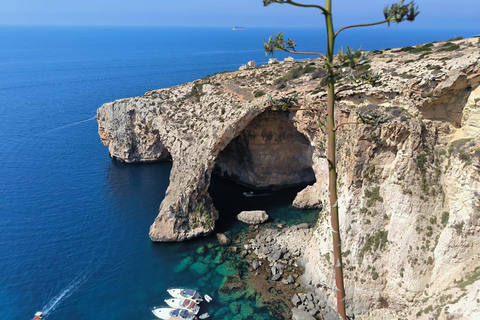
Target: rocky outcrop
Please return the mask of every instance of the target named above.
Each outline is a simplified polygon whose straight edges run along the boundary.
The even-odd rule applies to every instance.
[[[359,123],[338,127],[337,134],[339,205],[349,312],[375,314],[375,309],[388,307],[388,313],[401,317],[421,317],[460,318],[476,312],[471,305],[458,304],[461,298],[467,296],[462,289],[478,286],[480,275],[480,249],[475,245],[480,239],[480,208],[478,191],[480,187],[480,107],[480,49],[476,38],[453,42],[428,44],[401,50],[382,50],[371,54],[371,64],[362,67],[382,75],[382,85],[375,87],[361,87],[352,92],[344,86],[337,103],[336,123]],[[321,112],[307,111],[286,114],[270,112],[266,93],[271,93],[273,99],[296,95],[303,108],[324,106],[323,77],[325,73],[315,61],[278,63],[237,72],[219,74],[172,88],[149,91],[143,96],[106,103],[98,111],[99,135],[113,158],[130,163],[171,159],[173,163],[169,186],[157,217],[150,230],[150,238],[155,241],[179,241],[212,232],[219,214],[212,204],[208,189],[212,170],[254,188],[277,188],[304,183],[316,183],[300,192],[294,203],[300,207],[317,208],[327,201],[327,169]],[[304,284],[327,301],[333,302],[334,287],[331,260],[330,224],[327,212],[322,211],[301,259],[305,269]],[[337,71],[348,73],[348,68]],[[449,313],[455,307],[455,315]]]
[[[269,217],[265,211],[261,210],[255,210],[251,211],[243,211],[238,214],[237,217],[238,220],[243,222],[247,224],[260,224],[268,220]]]

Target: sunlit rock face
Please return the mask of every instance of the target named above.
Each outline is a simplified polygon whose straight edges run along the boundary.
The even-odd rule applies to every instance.
[[[293,126],[292,121],[286,113],[269,111],[260,115],[250,122],[243,132],[228,145],[218,156],[214,172],[248,186],[256,189],[269,188],[275,189],[305,184],[316,181],[312,166],[312,159],[313,149],[307,139]]]
[[[447,43],[431,43],[428,55],[400,50],[382,50],[371,54],[370,71],[381,75],[381,86],[363,86],[350,90],[342,81],[348,77],[339,69],[337,88],[344,88],[337,96],[335,112],[337,140],[338,202],[344,261],[344,270],[349,312],[373,314],[371,319],[397,318],[406,319],[476,319],[480,317],[478,306],[480,281],[480,151],[480,43],[477,38],[454,41],[458,46],[449,51],[444,50]],[[315,182],[298,193],[293,205],[299,208],[322,208],[310,239],[305,241],[302,259],[304,285],[334,304],[335,287],[332,269],[331,223],[329,218],[328,167],[325,157],[327,134],[324,127],[326,97],[322,65],[314,61],[280,63],[216,75],[170,88],[149,91],[143,96],[106,103],[97,112],[100,137],[114,159],[127,162],[148,162],[169,159],[173,162],[169,185],[149,234],[152,241],[181,241],[213,232],[218,215],[208,191],[213,170],[254,188],[276,188],[308,182]],[[270,112],[269,93],[273,100],[297,96],[299,105],[303,110],[288,114]]]

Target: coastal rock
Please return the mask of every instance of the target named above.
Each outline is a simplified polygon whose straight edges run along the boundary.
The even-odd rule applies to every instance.
[[[315,209],[322,209],[323,204],[322,203],[320,195],[320,191],[318,189],[318,185],[314,186],[309,186],[304,189],[298,193],[292,204],[292,207],[300,209],[304,209],[308,210]]]
[[[230,245],[231,241],[225,234],[221,233],[217,233],[217,238],[221,246],[226,246]]]
[[[243,222],[247,224],[258,224],[263,223],[269,219],[269,217],[265,211],[261,210],[254,210],[252,211],[243,211],[238,214],[237,217],[238,220]]]
[[[305,311],[303,311],[297,308],[293,308],[292,311],[292,319],[295,320],[315,320],[315,317]]]
[[[428,319],[426,303],[440,307],[440,317],[455,308],[455,316],[467,318],[473,313],[473,303],[460,305],[464,288],[468,297],[477,284],[480,261],[480,214],[479,210],[480,170],[479,114],[480,52],[477,39],[451,41],[456,47],[440,42],[416,47],[430,53],[425,55],[405,49],[380,51],[371,54],[370,70],[381,75],[382,85],[341,91],[338,95],[335,121],[342,125],[337,131],[338,202],[346,278],[347,302],[353,312],[375,318],[375,314],[389,314],[378,300],[380,295],[397,314],[393,317]],[[106,103],[96,112],[100,136],[112,158],[129,163],[172,160],[170,183],[150,231],[152,241],[180,241],[211,233],[219,216],[208,191],[213,172],[255,189],[269,189],[311,184],[297,195],[295,206],[302,208],[322,208],[314,228],[296,230],[284,228],[252,243],[252,250],[261,260],[274,261],[283,246],[304,268],[302,284],[323,301],[334,301],[335,286],[332,272],[328,188],[328,165],[325,159],[325,134],[319,121],[325,114],[307,110],[287,113],[271,112],[267,92],[275,99],[297,96],[300,106],[324,106],[326,93],[321,90],[324,77],[314,60],[272,64],[237,72],[223,73],[171,88],[149,91],[143,96]],[[289,70],[308,67],[317,69],[294,78]],[[351,70],[339,70],[339,81]]]

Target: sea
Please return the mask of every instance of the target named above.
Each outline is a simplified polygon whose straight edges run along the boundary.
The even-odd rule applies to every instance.
[[[96,111],[103,103],[122,98],[142,95],[149,90],[173,86],[227,70],[231,71],[254,59],[260,66],[269,60],[263,51],[263,40],[281,29],[275,28],[247,28],[233,32],[231,28],[97,27],[0,26],[0,319],[30,320],[36,311],[43,311],[48,320],[89,320],[154,319],[149,308],[162,305],[168,287],[189,287],[212,296],[213,302],[201,308],[212,315],[211,319],[248,319],[253,311],[258,319],[275,319],[278,315],[272,314],[253,293],[229,300],[218,293],[226,276],[237,273],[240,263],[223,248],[218,247],[215,235],[181,243],[152,243],[148,237],[149,228],[156,216],[169,182],[170,163],[128,165],[111,160],[97,133]],[[240,209],[265,209],[271,217],[271,223],[315,222],[317,211],[294,211],[289,205],[298,190],[288,189],[258,197],[243,198],[244,187],[215,177],[209,190],[220,213],[217,230],[235,238],[239,233],[249,231],[234,218]],[[459,36],[472,37],[478,30],[413,29],[415,28],[387,27],[345,31],[337,40],[337,48],[348,45],[368,50],[398,47],[448,39]],[[299,51],[323,51],[325,46],[324,31],[320,29],[284,28],[285,35],[297,41]],[[288,54],[279,53],[274,56],[281,60]],[[303,60],[308,56],[294,56]]]

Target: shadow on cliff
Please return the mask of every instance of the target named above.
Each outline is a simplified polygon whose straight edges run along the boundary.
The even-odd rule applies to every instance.
[[[242,211],[247,210],[265,210],[270,217],[269,222],[274,222],[292,224],[303,222],[315,222],[317,215],[314,211],[318,212],[318,210],[301,210],[293,209],[291,205],[298,192],[302,190],[307,184],[300,186],[288,188],[276,191],[270,190],[254,191],[254,196],[247,196],[243,195],[252,191],[250,188],[238,184],[234,181],[219,177],[218,175],[212,175],[209,191],[215,206],[219,212],[219,219],[216,223],[215,232],[225,232],[234,229],[246,226],[237,220],[236,216]]]

